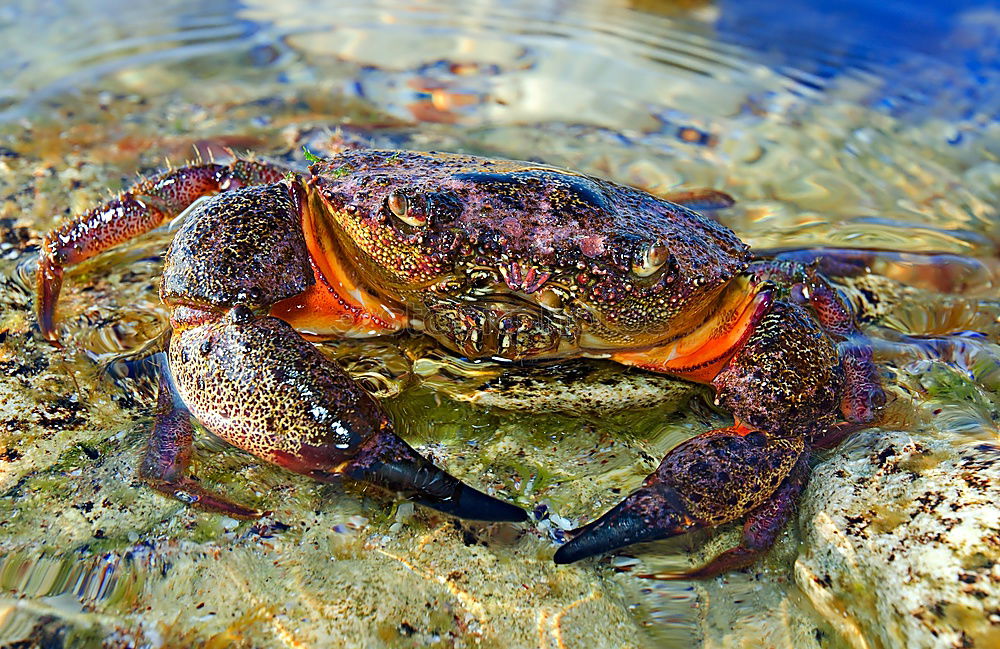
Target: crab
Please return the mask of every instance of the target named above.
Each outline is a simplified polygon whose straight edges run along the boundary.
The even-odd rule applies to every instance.
[[[261,514],[208,490],[189,474],[194,419],[227,442],[282,467],[324,481],[346,479],[376,484],[457,517],[489,521],[525,521],[526,512],[459,481],[423,457],[398,436],[381,405],[309,341],[347,336],[385,336],[407,329],[422,332],[461,356],[523,362],[593,356],[714,387],[717,403],[732,412],[733,425],[704,432],[673,448],[641,486],[608,512],[573,532],[553,557],[560,564],[744,518],[741,541],[702,566],[670,577],[704,577],[751,564],[775,541],[808,477],[810,454],[873,422],[885,400],[869,345],[837,290],[810,266],[756,258],[731,230],[695,211],[729,206],[726,194],[706,189],[659,196],[597,178],[540,164],[435,152],[348,150],[313,162],[305,174],[253,159],[189,165],[142,180],[125,192],[49,233],[43,240],[37,271],[37,316],[42,335],[58,345],[54,313],[65,269],[187,212],[167,251],[159,295],[170,312],[170,330],[155,417],[139,475],[155,489],[207,510],[246,518]]]

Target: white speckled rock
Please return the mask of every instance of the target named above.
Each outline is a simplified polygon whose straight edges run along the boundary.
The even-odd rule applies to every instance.
[[[962,443],[900,432],[872,431],[843,446],[835,456],[816,468],[805,496],[800,520],[806,549],[796,563],[796,580],[816,607],[854,648],[1000,648],[1000,443],[979,440]]]

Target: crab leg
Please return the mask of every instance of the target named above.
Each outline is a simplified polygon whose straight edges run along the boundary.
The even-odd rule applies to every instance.
[[[36,310],[41,332],[49,341],[57,342],[54,326],[54,311],[62,283],[64,269],[88,259],[101,252],[151,230],[180,213],[198,198],[249,185],[276,182],[287,172],[267,164],[245,160],[237,160],[228,165],[206,164],[183,167],[145,179],[106,203],[85,213],[46,235],[42,242],[36,278],[37,286]]]
[[[461,518],[491,521],[524,521],[526,512],[466,485],[429,462],[395,434],[387,414],[344,370],[321,354],[282,320],[269,316],[258,316],[239,304],[220,317],[217,313],[185,309],[183,322],[176,321],[168,358],[178,393],[192,414],[207,428],[230,443],[268,461],[316,479],[330,481],[342,476],[415,495],[417,502]]]
[[[731,196],[721,191],[709,188],[696,188],[694,189],[673,192],[660,195],[663,199],[696,211],[708,211],[729,208],[736,202]]]
[[[156,415],[145,454],[139,469],[139,476],[152,487],[165,494],[208,511],[221,513],[240,518],[252,518],[261,515],[258,511],[229,501],[218,495],[205,489],[196,481],[185,474],[191,458],[193,430],[190,419],[191,415],[177,395],[171,383],[167,369],[163,366],[160,373]]]

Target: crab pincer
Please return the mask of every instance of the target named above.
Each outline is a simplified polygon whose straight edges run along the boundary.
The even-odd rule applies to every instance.
[[[598,519],[572,533],[573,538],[555,553],[555,562],[567,563],[644,541],[663,539],[704,527],[714,526],[745,518],[741,543],[693,570],[654,575],[661,579],[703,578],[748,565],[771,546],[794,510],[793,503],[808,479],[810,450],[820,441],[858,428],[855,422],[844,422],[841,407],[846,395],[868,391],[876,399],[882,395],[871,367],[862,372],[854,358],[842,356],[833,335],[802,305],[781,299],[768,304],[754,319],[749,335],[724,356],[729,360],[700,379],[716,388],[717,402],[732,412],[736,421],[733,427],[709,431],[690,439],[671,450],[642,486]]]
[[[526,512],[471,488],[422,457],[394,432],[391,422],[381,406],[345,372],[278,318],[256,315],[248,308],[238,304],[221,317],[191,327],[177,327],[168,354],[178,396],[193,417],[228,442],[275,464],[325,482],[345,477],[412,495],[419,503],[463,518],[488,521],[525,521]],[[160,412],[157,423],[173,415]]]
[[[664,539],[705,527],[717,525],[749,514],[742,544],[718,557],[708,565],[692,572],[677,573],[676,577],[703,577],[746,565],[769,547],[785,521],[784,515],[804,482],[805,469],[802,439],[771,436],[758,432],[748,433],[738,429],[719,429],[693,438],[675,448],[638,489],[604,515],[574,532],[573,538],[557,551],[554,558],[557,563],[569,563],[636,543]]]

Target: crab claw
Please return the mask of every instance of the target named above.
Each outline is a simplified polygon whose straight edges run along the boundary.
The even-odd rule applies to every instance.
[[[471,488],[424,458],[395,433],[387,412],[341,366],[327,358],[286,323],[272,316],[257,316],[244,305],[237,305],[222,316],[190,307],[173,311],[175,326],[169,345],[169,365],[180,397],[193,417],[222,439],[289,470],[327,482],[345,477],[413,495],[419,503],[459,517],[487,521],[525,521],[526,512]]]
[[[718,525],[744,516],[767,502],[778,489],[803,454],[803,439],[772,436],[735,426],[707,432],[683,442],[669,452],[655,472],[648,476],[641,487],[597,520],[575,531],[572,539],[558,550],[554,557],[556,563],[564,564],[640,542],[663,539],[703,527]]]
[[[420,455],[404,441],[388,430],[369,441],[357,456],[344,469],[344,474],[354,480],[370,482],[389,489],[414,495],[417,503],[463,519],[496,522],[502,521],[521,522],[528,520],[527,514],[523,509],[504,502],[466,485]]]
[[[572,532],[573,538],[558,549],[553,560],[558,564],[568,564],[585,558],[604,553],[636,543],[664,539],[681,534],[698,526],[689,516],[676,491],[668,485],[657,484],[641,487],[598,519]]]

